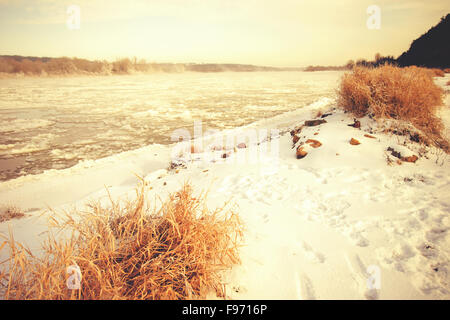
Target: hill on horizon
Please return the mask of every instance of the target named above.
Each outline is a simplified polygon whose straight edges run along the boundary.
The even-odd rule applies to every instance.
[[[397,63],[401,66],[408,66],[413,65],[431,68],[450,68],[450,14],[448,14],[444,17],[442,17],[440,22],[435,26],[430,29],[424,34],[412,42],[410,48],[397,58]]]

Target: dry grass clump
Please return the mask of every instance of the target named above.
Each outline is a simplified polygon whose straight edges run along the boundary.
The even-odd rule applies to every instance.
[[[444,70],[445,73],[450,73],[450,68],[447,68],[445,69]]]
[[[0,223],[16,218],[20,218],[25,216],[25,215],[21,209],[16,206],[12,205],[10,205],[6,206],[0,207]]]
[[[389,65],[385,65],[377,68],[355,67],[352,73],[347,73],[342,77],[338,94],[339,98],[338,102],[339,106],[359,117],[367,115],[376,118],[394,119],[408,121],[425,134],[428,142],[445,150],[449,151],[449,144],[442,135],[443,124],[436,114],[437,109],[443,104],[443,90],[435,84],[428,70],[416,67],[400,68]]]
[[[59,230],[72,230],[72,236],[67,240],[57,240],[52,236],[43,247],[43,255],[38,258],[25,248],[14,242],[12,235],[7,243],[10,248],[9,266],[0,275],[0,282],[4,287],[4,295],[6,299],[191,299],[204,298],[208,292],[215,291],[218,296],[225,296],[225,288],[222,282],[221,273],[239,261],[237,248],[241,233],[241,225],[237,216],[232,212],[221,208],[211,212],[205,207],[205,196],[193,197],[192,187],[184,185],[180,191],[171,195],[158,211],[150,210],[144,198],[145,191],[143,186],[137,190],[137,199],[121,206],[117,202],[112,202],[112,208],[108,209],[96,204],[77,222],[68,214],[64,223],[54,222]],[[68,289],[68,282],[76,284],[76,273],[67,272],[69,266],[78,266],[81,273],[80,289]]]
[[[447,81],[446,85],[449,86],[450,86],[450,80],[448,81]]]
[[[443,70],[436,68],[431,68],[433,69],[429,69],[433,76],[438,77],[445,77],[445,72]]]

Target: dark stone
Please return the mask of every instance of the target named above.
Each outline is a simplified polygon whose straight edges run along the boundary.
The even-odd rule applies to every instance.
[[[360,128],[361,126],[361,125],[360,121],[359,121],[355,119],[354,118],[354,122],[353,124],[349,124],[347,125],[355,128]]]
[[[387,151],[390,151],[392,156],[396,157],[397,158],[402,159],[401,153],[394,150],[393,148],[389,147],[388,146]]]
[[[303,126],[299,126],[301,127],[298,127],[290,131],[291,136],[295,136],[293,135],[300,133],[302,130]]]
[[[304,125],[307,126],[312,127],[310,126],[315,126],[323,124],[323,123],[327,123],[327,121],[322,119],[318,119],[320,120],[309,120],[305,121]]]
[[[419,141],[420,143],[420,137],[418,133],[413,133],[415,134],[410,134],[410,140],[418,143]]]

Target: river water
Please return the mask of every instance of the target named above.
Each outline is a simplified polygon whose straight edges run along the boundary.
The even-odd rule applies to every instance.
[[[49,169],[62,169],[70,167],[83,160],[93,160],[152,144],[170,144],[172,131],[182,128],[192,130],[195,121],[202,121],[203,128],[220,130],[234,128],[301,108],[323,97],[334,97],[341,72],[258,72],[240,73],[234,72],[212,73],[159,73],[143,75],[63,77],[24,77],[0,79],[0,182],[30,174],[37,174]]]

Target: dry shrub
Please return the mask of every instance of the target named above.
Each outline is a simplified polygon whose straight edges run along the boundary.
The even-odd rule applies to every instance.
[[[62,58],[56,58],[51,60],[46,63],[45,64],[45,71],[50,74],[73,74],[77,73],[77,69],[75,65],[73,60],[69,58],[64,57]]]
[[[72,230],[72,236],[67,240],[60,240],[50,237],[43,247],[43,255],[39,258],[32,255],[30,251],[14,242],[12,237],[2,245],[9,244],[10,250],[9,268],[0,273],[0,284],[3,276],[4,293],[5,299],[189,299],[204,298],[208,292],[214,291],[219,296],[225,296],[225,288],[222,282],[222,272],[239,262],[237,248],[241,233],[240,221],[234,213],[221,208],[211,212],[205,207],[205,195],[195,198],[190,186],[185,184],[179,192],[172,194],[159,210],[149,210],[144,197],[144,185],[137,190],[137,199],[122,205],[117,202],[112,202],[112,208],[106,209],[98,204],[90,206],[90,210],[77,223],[72,214],[66,216],[63,223],[54,222],[58,230]],[[80,289],[68,289],[66,282],[68,278],[67,267],[72,265],[79,266],[82,276]]]
[[[0,72],[5,73],[10,73],[14,72],[14,67],[10,61],[11,60],[1,57],[0,58]]]
[[[445,69],[444,70],[445,73],[450,73],[450,68],[447,68]]]
[[[94,61],[90,61],[85,59],[73,58],[72,60],[78,71],[78,72],[100,74],[107,73],[108,69],[109,69],[108,64],[107,62],[98,61],[98,60]]]
[[[132,61],[128,58],[124,58],[122,59],[118,59],[112,63],[112,72],[121,74],[130,73],[132,70],[133,72],[133,65]]]
[[[352,73],[347,73],[342,77],[338,93],[338,102],[339,106],[359,117],[367,115],[380,119],[392,119],[408,121],[424,134],[428,142],[445,150],[449,151],[449,144],[442,135],[443,124],[436,114],[437,109],[443,104],[443,90],[435,84],[429,70],[416,67],[400,68],[389,65],[385,65],[377,68],[355,67]]]
[[[0,223],[16,218],[21,218],[25,216],[25,215],[21,209],[16,206],[12,205],[7,205],[9,206],[0,207]]]

